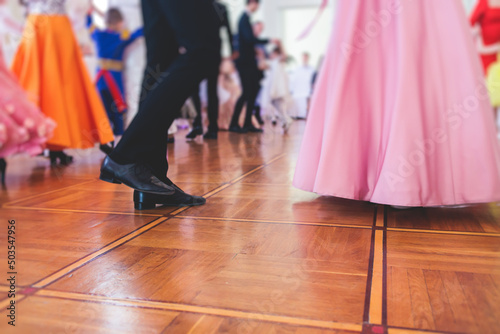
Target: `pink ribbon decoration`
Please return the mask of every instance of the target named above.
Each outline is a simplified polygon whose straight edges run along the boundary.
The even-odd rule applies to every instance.
[[[322,15],[328,4],[328,0],[323,0],[318,11],[318,12],[311,23],[308,25],[302,34],[301,33],[297,39],[297,40],[301,40],[307,36],[311,31],[317,23]]]

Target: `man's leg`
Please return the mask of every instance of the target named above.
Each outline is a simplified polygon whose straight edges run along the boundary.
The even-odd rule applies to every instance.
[[[196,116],[193,122],[192,129],[186,136],[187,139],[190,140],[194,139],[198,136],[203,134],[202,119],[202,109],[200,95],[199,85],[198,85],[195,90],[194,94],[192,94],[190,98],[191,98],[193,104],[197,115]]]
[[[245,118],[244,128],[249,129],[255,129],[252,123],[252,118],[253,112],[255,108],[255,103],[258,93],[259,82],[258,75],[257,71],[254,73],[248,73],[249,79],[248,77],[249,82],[248,84],[249,88],[247,104],[247,110]]]
[[[207,81],[208,108],[209,127],[208,132],[211,133],[217,133],[219,129],[218,128],[219,104],[218,89],[218,83],[220,64],[220,59],[213,66],[213,67]]]
[[[202,126],[202,109],[200,95],[199,86],[195,89],[195,93],[191,95],[191,99],[195,108],[197,114],[193,122],[193,128],[201,128]]]
[[[264,121],[262,120],[261,111],[261,101],[255,103],[254,114],[257,120],[260,125],[264,125]],[[257,94],[257,98],[261,98],[259,99],[262,100],[262,86],[260,82],[259,81],[258,90],[257,88],[258,93]]]
[[[230,125],[230,131],[232,127],[233,128],[238,128],[240,127],[239,123],[239,119],[244,106],[248,104],[249,96],[251,89],[251,84],[250,79],[248,75],[248,70],[240,68],[238,70],[242,87],[242,91],[241,95],[237,101]]]
[[[206,41],[221,43],[210,23],[211,16],[209,12],[212,8],[210,2],[202,0],[166,0],[162,1],[150,0],[142,0],[143,7],[146,43],[148,47],[148,59],[143,96],[138,113],[117,147],[101,166],[101,179],[109,182],[123,183],[137,190],[134,200],[139,207],[143,208],[142,204],[160,203],[170,205],[200,205],[206,201],[202,198],[198,198],[186,194],[172,183],[166,176],[168,165],[166,157],[166,144],[167,130],[171,125],[183,103],[195,89],[202,79],[207,76],[207,67],[216,57],[215,49]],[[179,55],[178,46],[181,42],[186,51]]]
[[[177,9],[174,2],[170,1],[160,2],[153,0],[142,0],[145,26],[145,34],[148,51],[148,67],[144,81],[147,82],[138,113],[111,156],[113,160],[121,164],[144,162],[150,165],[158,178],[165,181],[168,168],[166,156],[166,135],[169,128],[186,99],[191,95],[206,74],[206,58],[211,55],[204,55],[202,50],[198,50],[179,55],[174,33],[174,28],[179,30],[183,27],[173,27],[168,16],[169,4],[174,3],[173,10]],[[194,24],[187,16],[183,21],[180,17],[175,23],[187,25]],[[153,70],[153,74],[149,70]]]

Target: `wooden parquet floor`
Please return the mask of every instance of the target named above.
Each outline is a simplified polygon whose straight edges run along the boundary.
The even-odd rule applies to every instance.
[[[76,163],[66,168],[50,168],[47,159],[20,156],[9,159],[7,187],[0,192],[0,273],[0,333],[281,333],[500,333],[500,203],[493,203],[458,209],[426,208],[398,210],[385,206],[315,195],[295,189],[291,184],[304,125],[297,121],[288,135],[282,135],[277,128],[267,127],[264,135],[240,135],[221,132],[218,142],[184,141],[185,132],[180,132],[169,153],[171,179],[188,192],[208,196],[208,203],[201,207],[182,209],[164,207],[141,212],[134,210],[131,189],[98,181],[98,172],[103,155],[96,150],[74,152]],[[7,230],[10,220],[16,220],[16,327],[7,326],[7,307],[10,303],[7,260]]]

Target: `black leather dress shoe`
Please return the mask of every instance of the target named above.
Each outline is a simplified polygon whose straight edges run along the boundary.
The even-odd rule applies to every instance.
[[[110,158],[106,157],[101,167],[100,179],[107,182],[119,184],[124,184],[136,190],[148,193],[160,195],[173,195],[176,191],[173,187],[164,183],[153,174],[152,169],[146,165],[141,163],[122,165],[115,162]]]
[[[261,129],[257,128],[252,125],[251,126],[247,126],[242,129],[246,130],[248,132],[257,133],[261,133],[264,131]]]
[[[206,199],[202,197],[190,195],[186,193],[179,188],[174,184],[170,185],[175,189],[175,193],[171,195],[156,195],[139,191],[134,191],[134,202],[136,210],[147,210],[154,209],[158,205],[175,207],[198,206],[206,204]]]
[[[239,126],[232,126],[229,128],[229,132],[240,133],[246,133],[249,131],[247,131],[243,128],[242,128]]]
[[[203,137],[205,139],[214,139],[214,140],[218,139],[218,134],[219,133],[210,131],[206,133]]]
[[[191,131],[186,137],[186,139],[194,139],[198,136],[203,134],[203,129],[200,127],[196,127],[191,130]]]

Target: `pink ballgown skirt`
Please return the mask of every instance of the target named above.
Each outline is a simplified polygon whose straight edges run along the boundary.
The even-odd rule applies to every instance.
[[[16,153],[27,153],[31,155],[41,154],[44,144],[51,135],[56,124],[50,119],[45,117],[37,107],[29,101],[27,95],[20,86],[17,80],[8,70],[4,61],[1,48],[0,49],[0,159]]]
[[[500,200],[500,149],[483,74],[461,1],[455,0],[342,0],[337,2],[338,10],[330,42],[316,87],[295,174],[294,185],[298,188],[318,194],[399,206],[432,206],[495,202]]]

